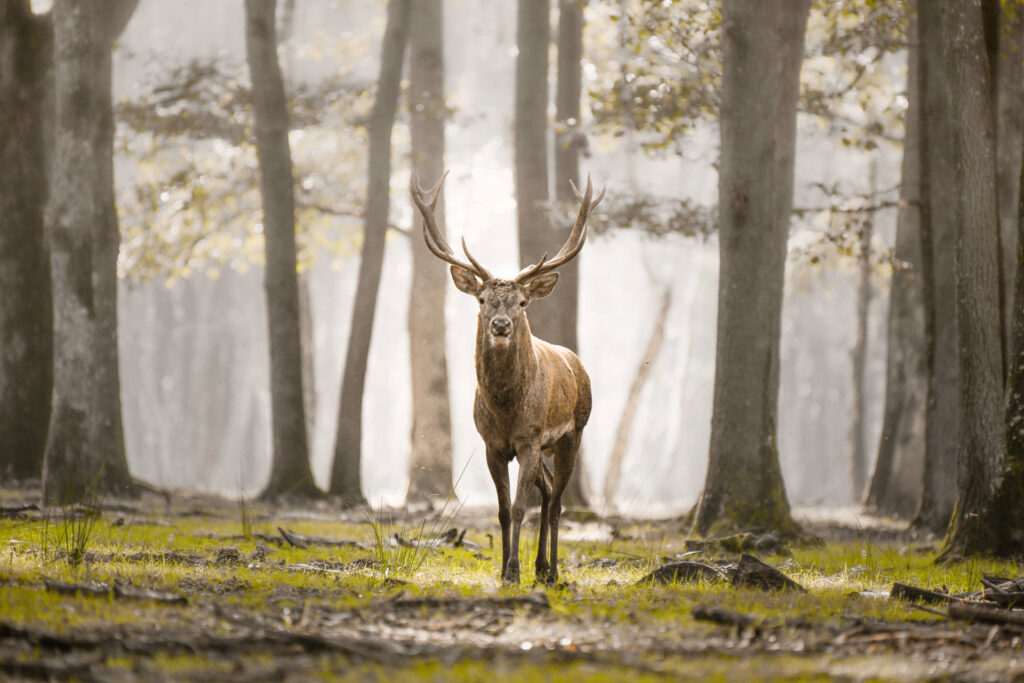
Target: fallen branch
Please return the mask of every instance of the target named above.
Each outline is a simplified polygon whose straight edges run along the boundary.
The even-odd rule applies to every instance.
[[[950,604],[948,611],[949,618],[975,623],[984,623],[1024,627],[1024,613],[1017,611],[1010,611],[1006,610],[957,604]]]
[[[708,621],[720,624],[745,628],[755,626],[759,624],[761,620],[751,615],[732,611],[721,608],[702,605],[697,605],[691,609],[691,615],[694,619],[702,621]]]
[[[285,542],[295,547],[302,548],[307,548],[309,545],[323,547],[363,547],[361,543],[349,540],[334,540],[300,534],[278,526],[278,531]]]
[[[890,595],[894,599],[898,599],[910,602],[921,602],[938,605],[946,605],[955,602],[956,598],[948,594],[920,588],[898,582],[894,582]]]

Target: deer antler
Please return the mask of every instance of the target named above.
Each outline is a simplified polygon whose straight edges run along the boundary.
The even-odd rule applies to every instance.
[[[438,227],[434,213],[447,174],[447,170],[435,186],[425,192],[419,185],[415,173],[411,174],[410,189],[412,198],[423,218],[423,232],[425,241],[428,248],[435,256],[448,263],[466,270],[474,274],[485,282],[493,279],[491,274],[469,253],[464,237],[462,241],[462,247],[470,263],[463,262],[456,257]],[[429,195],[429,202],[424,195]]]
[[[589,214],[601,201],[606,193],[604,189],[596,200],[591,201],[593,193],[592,183],[588,174],[587,184],[585,194],[581,194],[570,178],[570,184],[575,195],[581,204],[580,210],[573,228],[566,242],[550,261],[546,252],[537,263],[522,269],[516,277],[515,282],[523,284],[552,271],[556,269],[576,256],[582,248],[586,238],[587,230],[586,224]]]

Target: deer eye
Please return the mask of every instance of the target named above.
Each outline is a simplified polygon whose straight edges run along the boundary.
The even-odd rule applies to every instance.
[[[482,305],[486,302],[485,301],[483,297],[479,297],[478,300],[481,305]]]
[[[519,304],[520,307],[522,308],[526,308],[528,303],[527,300],[523,299]]]

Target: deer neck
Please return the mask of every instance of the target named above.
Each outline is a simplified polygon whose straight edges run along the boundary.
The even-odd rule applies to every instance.
[[[525,394],[523,390],[536,372],[537,362],[534,352],[531,330],[525,317],[507,346],[499,347],[490,344],[486,327],[483,321],[478,321],[476,345],[476,368],[478,389],[489,403],[498,407],[512,405]]]

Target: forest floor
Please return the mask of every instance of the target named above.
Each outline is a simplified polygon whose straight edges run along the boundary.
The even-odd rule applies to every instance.
[[[935,540],[911,538],[892,521],[861,519],[847,524],[817,521],[804,525],[823,542],[783,549],[770,536],[746,535],[709,543],[689,539],[681,520],[602,519],[570,511],[563,516],[560,551],[562,584],[551,589],[532,584],[536,533],[527,533],[522,546],[523,585],[509,588],[499,583],[500,539],[495,511],[338,511],[327,506],[294,510],[185,494],[46,511],[38,505],[38,490],[0,490],[0,680],[69,679],[108,681],[351,680],[592,681],[727,680],[1005,680],[1024,677],[1024,611],[987,605],[986,594],[1024,591],[1024,585],[1000,589],[992,578],[1024,575],[1019,565],[985,561],[935,565]],[[803,587],[769,591],[737,580],[746,550]],[[964,597],[923,594],[929,605],[890,597],[896,582]],[[682,561],[674,578],[666,570],[643,582],[659,566]]]

